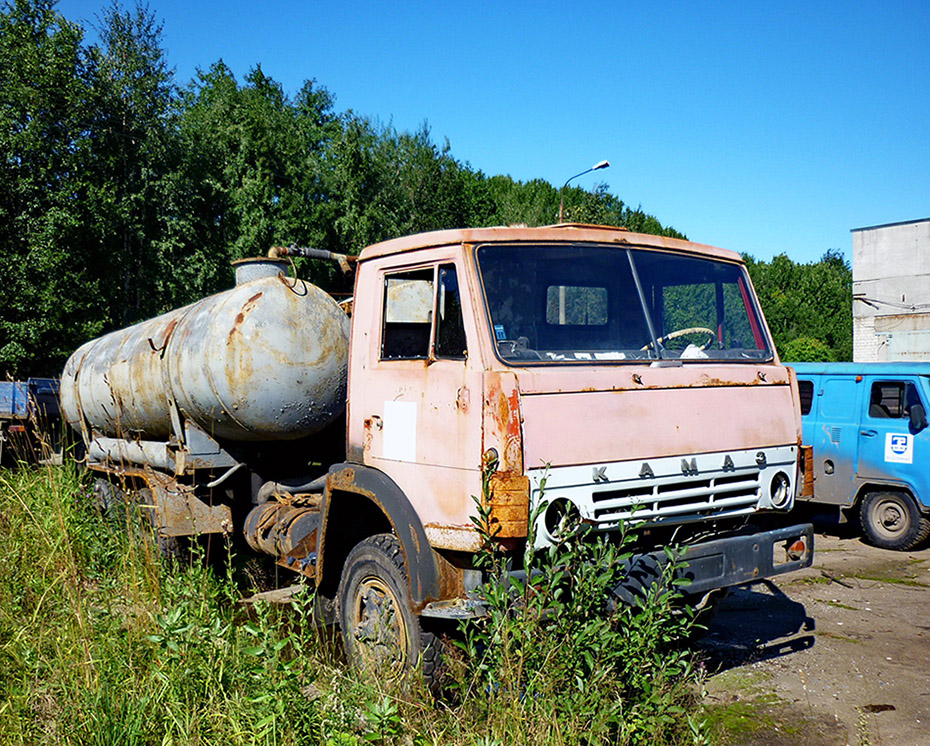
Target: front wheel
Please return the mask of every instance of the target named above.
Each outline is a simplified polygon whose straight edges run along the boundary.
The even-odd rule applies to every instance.
[[[411,669],[418,667],[429,687],[435,690],[439,683],[440,644],[434,635],[423,631],[418,618],[411,610],[410,594],[403,554],[398,539],[390,534],[379,534],[362,541],[350,552],[343,569],[338,595],[340,624],[348,660],[364,670],[371,670],[395,680]]]
[[[869,542],[878,547],[895,550],[909,550],[924,541],[930,534],[930,520],[923,516],[913,498],[905,492],[874,492],[866,495],[860,506],[860,523]]]

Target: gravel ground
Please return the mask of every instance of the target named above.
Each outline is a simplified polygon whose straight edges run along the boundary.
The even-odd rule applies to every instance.
[[[814,565],[807,570],[735,590],[725,601],[702,643],[710,674],[705,687],[709,704],[729,704],[746,722],[733,717],[728,727],[730,744],[776,744],[916,746],[930,744],[930,547],[908,552],[894,552],[870,547],[848,529],[817,527]]]

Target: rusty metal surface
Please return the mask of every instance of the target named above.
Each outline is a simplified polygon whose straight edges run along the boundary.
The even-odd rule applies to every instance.
[[[378,470],[355,464],[335,464],[330,469],[323,507],[322,531],[318,551],[320,556],[317,572],[322,574],[325,570],[327,533],[341,529],[331,522],[331,516],[339,512],[338,500],[340,493],[349,493],[367,498],[389,522],[402,547],[410,585],[411,596],[415,609],[419,610],[423,604],[438,599],[437,555],[428,540],[419,514],[401,488],[386,474]]]
[[[282,558],[289,556],[300,558],[316,551],[316,541],[320,524],[319,498],[316,505],[295,506],[277,502],[271,502],[258,506],[251,511],[245,520],[244,533],[246,540],[254,550]]]
[[[67,362],[62,382],[62,400],[66,419],[79,431],[84,424],[111,437],[142,436],[149,439],[167,438],[172,432],[169,401],[174,401],[182,414],[200,425],[211,436],[250,441],[291,439],[316,432],[337,419],[344,412],[349,338],[349,320],[332,298],[315,286],[275,274],[246,283],[188,306],[84,344]]]
[[[211,505],[198,497],[191,486],[179,484],[174,478],[151,469],[116,466],[109,467],[102,464],[90,464],[89,469],[98,472],[113,475],[122,480],[144,486],[150,491],[152,503],[141,506],[153,511],[155,525],[163,536],[188,536],[213,533],[231,534],[233,527],[231,511],[227,504]]]
[[[172,479],[164,479],[147,469],[144,478],[152,492],[155,510],[156,524],[164,536],[187,536],[214,533],[231,534],[233,527],[231,512],[229,506],[224,504],[210,505],[196,496],[193,489]]]
[[[639,391],[600,391],[567,395],[557,392],[524,396],[522,403],[525,418],[526,460],[532,466],[606,463],[621,460],[636,460],[797,444],[798,433],[790,386],[739,386],[704,388],[651,389]]]
[[[409,252],[419,249],[496,241],[517,242],[547,242],[586,241],[625,246],[639,246],[737,261],[742,261],[736,252],[679,239],[630,232],[623,228],[570,224],[563,224],[536,228],[518,227],[503,227],[445,230],[412,235],[383,242],[367,247],[360,253],[359,261],[364,262],[377,257]]]
[[[810,499],[814,496],[815,464],[813,454],[813,446],[801,446],[801,462],[804,466],[803,477],[803,482],[798,497]]]
[[[522,476],[524,463],[523,442],[523,402],[516,372],[510,371],[488,371],[484,378],[483,425],[483,453],[493,448],[498,454],[497,471]]]
[[[470,553],[479,551],[483,545],[483,541],[480,535],[475,529],[473,525],[468,526],[462,525],[450,525],[434,523],[424,525],[425,532],[431,546],[438,549]]]
[[[498,538],[522,538],[528,535],[530,495],[530,477],[506,472],[496,472],[490,479],[488,504],[490,508],[489,529],[492,535]]]
[[[173,455],[164,442],[150,441],[137,441],[95,436],[89,444],[87,451],[87,457],[90,462],[102,462],[114,464],[133,464],[141,466],[148,466],[170,472],[175,472],[175,463]]]

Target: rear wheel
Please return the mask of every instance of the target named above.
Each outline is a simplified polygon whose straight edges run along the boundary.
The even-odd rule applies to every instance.
[[[345,563],[339,589],[339,618],[347,656],[353,664],[393,680],[399,679],[410,669],[419,668],[428,686],[435,691],[440,681],[440,645],[434,634],[423,631],[418,618],[412,611],[403,554],[398,539],[390,534],[379,534],[360,542],[350,553]]]
[[[874,492],[866,495],[862,501],[860,508],[860,521],[863,531],[869,542],[879,547],[896,550],[908,550],[918,545],[930,536],[930,521],[922,515],[913,497],[905,492]]]

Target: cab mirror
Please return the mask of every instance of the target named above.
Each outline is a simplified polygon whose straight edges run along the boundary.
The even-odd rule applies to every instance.
[[[909,415],[911,428],[916,432],[922,430],[927,427],[928,423],[925,410],[922,404],[913,404],[910,408]]]

